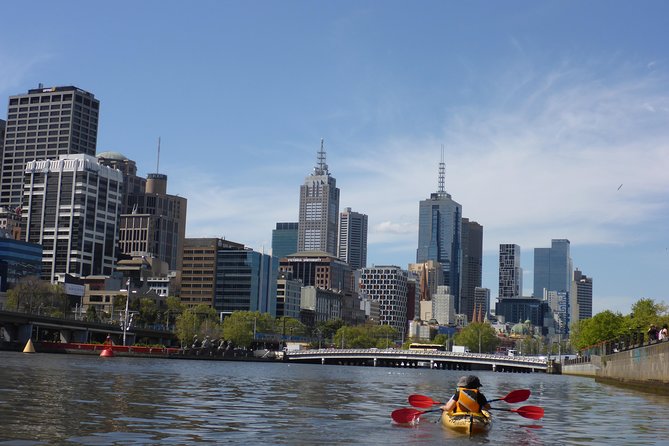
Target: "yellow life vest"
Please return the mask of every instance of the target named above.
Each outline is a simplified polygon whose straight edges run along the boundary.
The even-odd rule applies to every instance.
[[[458,388],[458,397],[456,407],[456,412],[481,412],[481,407],[478,401],[478,389]]]

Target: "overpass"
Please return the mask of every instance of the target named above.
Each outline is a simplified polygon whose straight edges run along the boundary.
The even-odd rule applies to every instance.
[[[122,329],[118,323],[103,323],[64,318],[57,318],[48,316],[0,310],[0,349],[21,350],[29,338],[35,341],[43,341],[67,343],[87,343],[104,342],[108,334],[117,345],[122,344]],[[171,332],[137,327],[133,327],[126,334],[129,345],[138,342],[149,344],[161,344],[169,346],[176,343],[176,336]]]
[[[518,372],[522,373],[547,372],[547,363],[545,359],[536,357],[518,356],[511,357],[507,356],[488,354],[446,352],[426,350],[372,349],[317,349],[315,350],[303,350],[287,351],[284,357],[285,361],[296,363],[307,363],[341,365],[350,365],[380,367],[426,367],[438,369],[457,370],[489,370],[503,372]]]

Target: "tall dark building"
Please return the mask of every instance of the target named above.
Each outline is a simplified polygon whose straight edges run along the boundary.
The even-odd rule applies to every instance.
[[[416,263],[423,263],[429,260],[433,260],[441,264],[444,272],[444,284],[450,286],[451,294],[455,296],[455,312],[460,312],[462,250],[461,241],[461,231],[462,209],[461,205],[454,201],[444,188],[445,174],[445,165],[442,152],[442,160],[439,165],[439,185],[437,193],[432,193],[428,199],[420,201],[419,208],[419,224],[418,245],[416,259]]]
[[[482,285],[483,232],[483,227],[476,222],[471,221],[467,218],[462,218],[462,279],[460,303],[460,313],[466,314],[469,321],[474,320],[475,296],[475,290]]]
[[[27,94],[10,96],[2,161],[0,195],[0,205],[12,208],[22,205],[24,174],[28,162],[36,160],[57,159],[61,155],[78,154],[95,155],[99,114],[99,102],[92,94],[73,86],[41,88],[29,90]]]
[[[280,259],[297,252],[298,226],[298,222],[281,222],[276,223],[276,227],[272,232],[272,256]]]
[[[352,211],[348,206],[340,215],[339,228],[338,257],[349,264],[353,270],[355,270],[366,267],[367,255],[367,245],[368,217],[367,215]]]

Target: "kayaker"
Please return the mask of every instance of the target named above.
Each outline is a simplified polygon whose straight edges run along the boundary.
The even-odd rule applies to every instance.
[[[440,408],[448,412],[473,412],[477,413],[484,409],[489,409],[490,407],[484,394],[479,391],[481,384],[479,378],[473,375],[461,376],[457,383],[457,389],[455,393],[447,403]]]

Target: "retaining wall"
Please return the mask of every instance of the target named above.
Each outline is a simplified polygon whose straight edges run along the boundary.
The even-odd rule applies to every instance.
[[[669,342],[661,342],[603,356],[592,356],[590,363],[563,365],[562,370],[563,374],[590,376],[603,380],[613,381],[645,387],[661,387],[669,390]]]

